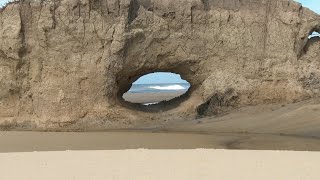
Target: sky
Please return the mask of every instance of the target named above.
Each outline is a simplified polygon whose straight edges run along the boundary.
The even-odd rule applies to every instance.
[[[181,79],[180,75],[172,73],[164,72],[156,72],[158,73],[153,73],[143,76],[137,80],[134,84],[155,84],[172,83],[189,83],[186,81]]]
[[[180,76],[181,75],[170,73],[165,73],[161,72],[163,73],[154,73],[146,75],[137,80],[135,83],[139,84],[162,83],[186,83],[186,81],[182,80]],[[320,0],[296,0],[294,1],[300,2],[303,6],[308,8],[319,14],[320,14]],[[3,6],[9,0],[0,0],[0,6]]]
[[[8,2],[8,0],[0,0],[0,5],[1,7],[5,5],[6,2]]]
[[[300,2],[303,6],[308,8],[319,14],[320,14],[320,0],[296,0],[294,1]]]

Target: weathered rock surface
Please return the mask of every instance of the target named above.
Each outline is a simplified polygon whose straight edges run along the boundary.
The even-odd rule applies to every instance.
[[[314,31],[320,32],[320,16],[295,2],[284,0],[158,0],[25,0],[5,6],[0,13],[0,129],[80,130],[126,128],[136,128],[148,124],[155,124],[182,118],[193,118],[197,116],[216,115],[234,108],[252,105],[275,103],[291,103],[320,96],[320,38],[316,37],[308,39],[309,34]],[[156,71],[167,71],[179,73],[193,85],[186,97],[167,103],[170,108],[156,113],[141,111],[124,102],[121,96],[139,76]]]

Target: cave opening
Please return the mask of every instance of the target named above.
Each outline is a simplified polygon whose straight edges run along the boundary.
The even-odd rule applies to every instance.
[[[313,28],[307,35],[304,40],[304,45],[302,50],[300,56],[304,54],[306,54],[306,53],[311,45],[319,41],[320,39],[320,27],[315,27],[317,28]]]
[[[130,84],[126,86],[130,88],[124,93],[121,94],[122,101],[126,106],[144,111],[162,111],[171,109],[176,107],[182,102],[186,100],[189,96],[191,88],[191,84],[187,81],[182,78],[180,74],[169,72],[153,72],[144,74],[135,78],[136,79],[133,83],[127,82]]]
[[[316,31],[313,31],[309,34],[308,39],[310,39],[316,37],[320,37],[320,33]]]

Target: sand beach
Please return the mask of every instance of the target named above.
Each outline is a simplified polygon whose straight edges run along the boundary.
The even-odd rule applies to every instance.
[[[320,152],[314,152],[267,151],[227,150],[213,150],[205,149],[183,150],[153,150],[137,149],[133,150],[85,151],[68,151],[46,152],[8,153],[0,153],[0,179],[9,180],[58,180],[90,180],[121,179],[158,180],[162,179],[189,180],[196,180],[200,179],[207,180],[216,179],[239,180],[257,179],[262,180],[278,179],[287,180],[319,180],[319,175]]]
[[[275,179],[318,179],[320,175],[317,168],[320,161],[320,130],[320,119],[318,99],[291,104],[276,104],[242,108],[220,117],[203,118],[169,123],[167,124],[134,129],[119,129],[97,132],[46,132],[24,131],[0,131],[0,179],[30,179],[34,180],[39,179],[123,179],[168,179]],[[171,93],[149,93],[147,94],[131,94],[125,97],[138,103],[146,103],[165,98],[169,99],[177,94]]]

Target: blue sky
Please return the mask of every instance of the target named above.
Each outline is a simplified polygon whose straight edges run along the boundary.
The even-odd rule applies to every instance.
[[[162,72],[157,72],[159,73],[154,73],[148,74],[144,76],[143,76],[137,80],[134,84],[149,84],[172,83],[187,83],[187,81],[181,79],[180,75],[172,73]]]
[[[0,6],[6,5],[4,4],[9,1],[6,0],[0,0]]]
[[[297,0],[295,1],[300,2],[303,6],[308,8],[314,11],[319,14],[320,14],[320,0]]]
[[[181,80],[180,75],[169,73],[153,73],[142,77],[134,83],[147,83],[145,84],[154,83],[185,83],[186,81]],[[296,0],[296,1],[301,3],[303,6],[308,8],[314,11],[319,14],[320,14],[320,0]],[[0,0],[0,6],[2,6],[7,2],[9,1],[5,0]]]

